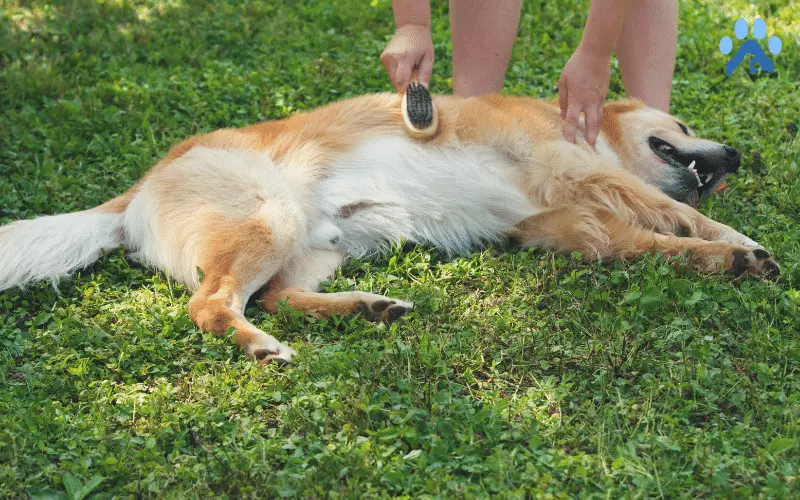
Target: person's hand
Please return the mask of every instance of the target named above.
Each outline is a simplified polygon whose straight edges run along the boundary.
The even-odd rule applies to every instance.
[[[610,54],[600,54],[580,46],[566,64],[559,80],[559,100],[562,117],[564,121],[563,134],[567,140],[574,143],[580,115],[583,111],[585,122],[585,136],[587,142],[593,149],[599,132],[602,115],[602,108],[608,92],[610,76]]]
[[[430,28],[429,26],[417,24],[407,24],[398,28],[393,37],[381,55],[381,60],[394,86],[398,92],[403,92],[410,82],[413,70],[417,68],[419,81],[427,88],[432,73],[434,54]]]

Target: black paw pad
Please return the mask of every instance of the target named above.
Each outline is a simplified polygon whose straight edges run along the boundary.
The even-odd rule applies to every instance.
[[[756,258],[761,259],[765,259],[771,257],[770,253],[763,249],[757,249],[753,251],[753,254]]]
[[[387,309],[390,305],[394,304],[394,302],[385,300],[378,300],[371,303],[371,309],[376,312],[381,312]]]
[[[748,252],[743,250],[733,250],[733,262],[731,266],[731,270],[735,276],[740,276],[747,271],[749,266],[749,262],[747,258]]]
[[[417,129],[423,129],[431,125],[433,118],[433,108],[432,99],[427,89],[419,83],[414,82],[409,85],[406,90],[406,99],[408,118],[409,122]]]
[[[762,268],[764,276],[769,279],[777,279],[780,274],[780,268],[778,264],[771,260],[769,260],[762,263]]]
[[[408,311],[405,306],[398,305],[394,305],[388,309],[387,313],[388,321],[392,322],[398,319],[407,313]]]
[[[277,354],[277,352],[266,349],[259,349],[255,351],[254,352],[253,354],[256,360],[263,360],[268,356]]]

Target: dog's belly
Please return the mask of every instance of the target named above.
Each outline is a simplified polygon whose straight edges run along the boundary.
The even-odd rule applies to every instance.
[[[332,244],[354,255],[370,254],[386,248],[387,244],[401,240],[433,245],[449,253],[465,252],[481,244],[501,238],[523,220],[541,211],[515,186],[514,179],[520,170],[512,159],[501,154],[491,147],[466,145],[431,146],[416,142],[404,136],[373,138],[336,157],[328,176],[318,185],[316,197],[325,216],[319,227],[319,246]]]

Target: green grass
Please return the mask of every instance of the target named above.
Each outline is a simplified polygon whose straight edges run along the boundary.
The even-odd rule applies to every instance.
[[[450,260],[427,248],[403,248],[380,262],[351,262],[328,285],[329,290],[368,290],[415,301],[417,308],[406,320],[385,328],[353,317],[319,321],[287,311],[271,317],[250,306],[248,317],[299,352],[295,367],[259,369],[241,355],[230,340],[199,332],[187,315],[188,292],[163,275],[128,262],[118,251],[54,290],[46,283],[0,294],[0,497],[19,497],[49,491],[68,498],[141,496],[458,497],[798,497],[800,396],[800,141],[796,138],[800,107],[800,4],[779,0],[755,2],[683,1],[673,109],[704,136],[739,147],[745,159],[728,192],[704,202],[702,211],[758,240],[778,257],[784,272],[781,284],[705,276],[655,257],[604,265],[540,251],[488,251]],[[125,1],[19,2],[5,0],[0,25],[0,222],[91,207],[124,191],[176,141],[199,132],[277,118],[352,95],[391,89],[378,58],[393,29],[389,1],[241,1],[231,5],[194,1]],[[527,3],[504,91],[552,98],[560,70],[579,40],[588,0]],[[779,75],[751,80],[743,69],[726,79],[717,45],[739,16],[758,13],[783,40],[783,52],[774,59]],[[450,52],[445,1],[434,5],[435,91],[450,92]],[[622,95],[616,65],[611,97]]]

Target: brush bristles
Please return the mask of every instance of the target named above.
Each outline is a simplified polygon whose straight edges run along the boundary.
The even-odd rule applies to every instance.
[[[409,122],[417,129],[424,129],[431,125],[433,121],[433,108],[432,99],[427,89],[419,83],[414,82],[409,85],[406,90],[407,112]]]

